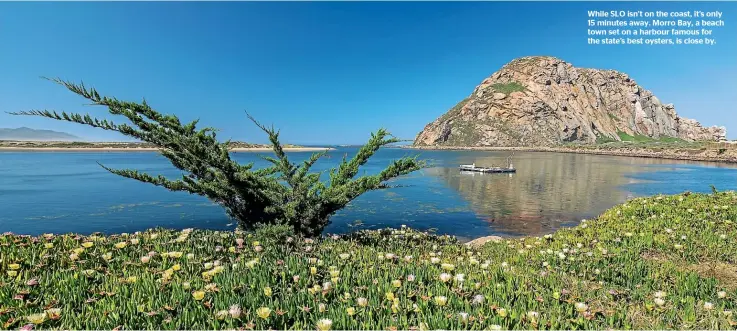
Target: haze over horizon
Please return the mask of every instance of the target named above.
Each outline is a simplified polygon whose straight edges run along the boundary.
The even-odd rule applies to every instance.
[[[58,77],[96,87],[102,94],[136,102],[144,98],[157,110],[178,115],[184,121],[201,118],[201,125],[220,128],[219,138],[266,144],[266,136],[248,121],[243,110],[247,110],[262,122],[280,127],[284,142],[305,145],[362,144],[376,128],[384,127],[402,139],[413,139],[421,129],[471,93],[477,84],[518,56],[546,55],[560,58],[578,67],[613,69],[626,73],[665,103],[673,103],[679,116],[696,119],[704,126],[726,125],[729,140],[737,138],[737,60],[737,25],[737,2],[699,3],[698,10],[721,10],[728,25],[715,31],[716,46],[594,46],[586,44],[587,10],[694,10],[693,4],[673,2],[596,3],[576,2],[288,2],[138,2],[130,3],[108,2],[0,3],[0,37],[7,51],[0,53],[1,71],[0,128],[27,127],[65,132],[93,141],[131,140],[116,133],[42,118],[9,115],[4,112],[37,109],[82,112],[109,119],[104,108],[83,107],[84,101],[62,87],[43,80],[38,76]]]

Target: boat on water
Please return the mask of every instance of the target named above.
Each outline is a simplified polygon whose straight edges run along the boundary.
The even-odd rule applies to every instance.
[[[513,154],[507,157],[507,167],[486,167],[478,166],[474,163],[470,165],[460,165],[459,168],[461,172],[467,171],[469,172],[492,173],[515,173],[516,171],[512,163],[511,159]]]
[[[516,172],[516,168],[510,167],[505,168],[503,167],[484,167],[476,166],[475,163],[471,165],[460,165],[459,167],[460,171],[480,172],[483,173],[512,173]]]

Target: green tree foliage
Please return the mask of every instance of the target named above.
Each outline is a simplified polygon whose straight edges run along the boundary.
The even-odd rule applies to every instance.
[[[105,169],[114,174],[163,187],[173,191],[181,191],[204,196],[224,207],[228,215],[236,220],[243,229],[251,229],[260,224],[283,224],[292,227],[295,232],[309,236],[320,235],[332,215],[365,192],[392,187],[387,181],[423,168],[424,163],[415,157],[405,157],[394,161],[376,175],[357,176],[360,168],[382,146],[400,141],[383,129],[373,133],[367,144],[361,147],[355,156],[349,160],[344,157],[338,166],[330,170],[328,181],[320,180],[321,173],[309,170],[326,152],[315,153],[307,160],[299,164],[290,161],[279,140],[279,131],[262,125],[249,115],[249,119],[268,135],[274,153],[274,157],[263,157],[272,164],[263,169],[254,169],[253,163],[240,164],[232,160],[229,153],[230,141],[220,142],[216,139],[216,129],[209,127],[197,129],[197,120],[183,125],[177,116],[161,114],[150,107],[145,100],[140,103],[119,100],[113,97],[102,96],[93,88],[58,79],[50,79],[74,93],[87,99],[94,105],[107,107],[110,114],[125,117],[130,124],[97,119],[85,114],[37,110],[10,113],[16,115],[31,115],[78,123],[120,133],[154,145],[177,168],[184,172],[180,179],[170,179],[160,175],[155,176],[128,169],[113,169],[100,165]]]

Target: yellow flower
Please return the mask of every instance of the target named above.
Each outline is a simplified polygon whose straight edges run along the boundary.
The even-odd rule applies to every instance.
[[[181,266],[178,264],[174,264],[176,265],[172,266],[172,270],[177,271],[181,270]]]
[[[77,254],[81,254],[84,250],[84,248],[77,248],[72,251]]]
[[[254,241],[253,244],[253,246],[259,246],[260,245],[259,241]]]
[[[137,277],[133,276],[131,276],[126,279],[126,281],[129,283],[136,283],[137,279]]]
[[[17,271],[11,270],[13,271],[7,271],[7,275],[10,277],[14,277],[17,276],[18,272],[17,274]]]
[[[395,297],[393,292],[388,292],[384,295],[386,295],[386,299],[390,301],[392,301],[396,298]]]
[[[445,263],[441,265],[442,269],[450,271],[454,270],[455,266],[452,264]]]
[[[44,247],[48,249],[53,248],[54,244],[53,246],[53,243],[47,243],[43,245],[45,246]]]
[[[198,301],[203,299],[205,295],[205,292],[203,291],[196,291],[192,293],[193,298]]]
[[[115,248],[121,249],[126,247],[127,245],[127,243],[125,242],[120,242],[118,243],[114,244]]]
[[[439,306],[445,306],[447,302],[447,298],[444,296],[438,296],[434,297],[434,302]]]
[[[228,247],[230,248],[228,249],[230,253],[234,253],[236,252],[236,248],[234,246],[230,246],[232,247]]]
[[[392,286],[396,288],[402,287],[401,286],[401,281],[399,280],[396,280],[392,281]]]
[[[271,309],[266,307],[261,307],[257,309],[256,312],[259,317],[263,319],[267,319],[269,316],[271,312]]]
[[[83,244],[82,242],[82,247],[87,248],[89,248],[95,245],[94,244],[93,242],[84,242]]]
[[[310,272],[313,276],[314,275],[317,273],[317,268],[315,267],[310,267]]]
[[[42,324],[46,319],[46,314],[44,313],[38,313],[40,314],[35,314],[27,316],[26,315],[26,319],[31,323],[36,324]]]
[[[272,289],[269,287],[264,287],[263,291],[266,296],[270,297],[272,294]]]
[[[112,259],[112,253],[108,253],[110,252],[106,253],[102,256],[105,260],[109,260]]]
[[[168,254],[170,257],[179,258],[183,255],[183,252],[169,252],[169,254]]]
[[[348,307],[346,310],[346,311],[349,316],[353,316],[355,313],[355,308],[353,307]]]
[[[20,269],[20,265],[18,264],[9,264],[8,267],[10,270],[16,270]]]
[[[498,308],[497,310],[497,314],[501,317],[506,317],[507,315],[507,310],[504,308]]]

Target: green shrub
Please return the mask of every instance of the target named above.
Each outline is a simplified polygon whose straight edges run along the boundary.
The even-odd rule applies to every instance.
[[[144,101],[140,103],[119,100],[113,97],[102,96],[93,88],[87,88],[83,85],[55,79],[53,81],[65,87],[72,92],[89,100],[92,104],[107,107],[110,114],[124,117],[132,124],[119,124],[82,114],[39,110],[11,113],[18,115],[32,115],[73,122],[116,132],[154,145],[177,168],[186,173],[179,179],[173,180],[160,175],[154,176],[134,170],[103,168],[114,174],[163,187],[172,191],[181,191],[204,196],[224,207],[228,215],[237,220],[241,228],[250,229],[259,224],[288,224],[297,233],[313,236],[320,234],[333,214],[367,191],[389,188],[387,181],[420,169],[425,165],[415,157],[407,157],[396,160],[378,174],[369,176],[357,176],[360,169],[379,148],[401,141],[382,128],[372,135],[367,144],[361,147],[351,160],[343,159],[339,165],[329,171],[329,181],[321,182],[320,173],[310,172],[311,167],[328,152],[314,153],[309,160],[297,164],[290,161],[279,139],[279,131],[264,126],[248,115],[255,125],[268,135],[275,157],[263,157],[272,164],[269,168],[254,170],[252,164],[239,164],[230,158],[230,141],[223,142],[217,141],[215,128],[196,129],[198,120],[183,125],[177,116],[158,113]]]
[[[517,82],[511,82],[509,83],[496,83],[492,85],[492,89],[497,92],[501,93],[508,94],[515,92],[521,92],[526,90],[526,88],[521,84]]]

